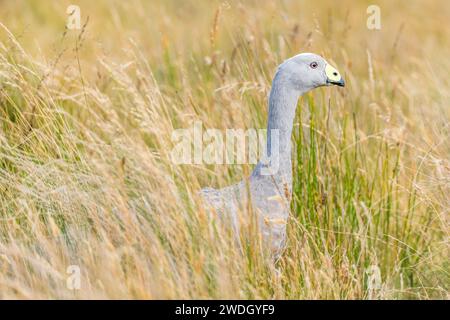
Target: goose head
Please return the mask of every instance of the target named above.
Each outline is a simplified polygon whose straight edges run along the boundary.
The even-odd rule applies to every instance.
[[[344,80],[338,71],[319,55],[311,53],[301,53],[284,61],[279,67],[277,72],[284,80],[285,85],[288,85],[303,93],[318,87],[325,86],[335,85],[343,87],[345,86]]]

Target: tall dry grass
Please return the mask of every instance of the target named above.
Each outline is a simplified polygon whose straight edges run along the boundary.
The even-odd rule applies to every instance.
[[[380,1],[383,29],[376,31],[366,29],[366,9],[370,2],[336,1],[80,1],[83,30],[65,30],[67,1],[50,2],[30,1],[1,1],[0,47],[0,298],[266,298],[289,299],[390,298],[449,298],[448,225],[450,181],[449,100],[450,49],[447,19],[450,13],[449,1]],[[315,52],[323,55],[338,68],[348,82],[345,90],[320,89],[300,99],[293,140],[295,181],[286,253],[275,265],[267,257],[254,229],[247,234],[244,248],[236,248],[229,234],[207,218],[196,194],[202,186],[223,186],[238,181],[251,170],[251,166],[174,165],[168,157],[173,146],[171,135],[175,128],[189,128],[195,120],[201,120],[206,128],[264,128],[266,121],[266,99],[275,68],[284,59],[299,52]],[[73,264],[81,269],[81,289],[71,291],[67,286],[67,268]],[[368,288],[374,268],[380,269],[381,284],[375,291]]]

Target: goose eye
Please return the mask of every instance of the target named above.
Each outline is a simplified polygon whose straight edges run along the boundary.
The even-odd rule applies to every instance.
[[[311,64],[310,62],[310,67],[314,69],[317,68],[318,64],[317,62],[312,62]]]

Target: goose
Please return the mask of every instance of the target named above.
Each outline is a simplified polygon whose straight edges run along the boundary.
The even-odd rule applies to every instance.
[[[205,188],[200,191],[200,195],[207,210],[218,216],[233,228],[234,232],[239,232],[240,223],[249,217],[244,215],[250,207],[252,212],[256,213],[256,220],[264,242],[268,247],[271,255],[276,259],[281,255],[286,243],[286,228],[289,212],[293,181],[291,153],[291,137],[298,98],[309,91],[318,87],[335,85],[344,87],[345,83],[339,72],[319,55],[311,53],[301,53],[286,60],[279,65],[273,79],[268,102],[269,108],[267,130],[267,144],[260,160],[256,165],[250,176],[238,183],[221,189]]]

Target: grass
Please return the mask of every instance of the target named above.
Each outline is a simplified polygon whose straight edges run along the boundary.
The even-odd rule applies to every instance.
[[[429,3],[380,1],[382,30],[366,29],[366,8],[371,3],[343,1],[338,7],[334,1],[250,1],[246,2],[190,1],[80,1],[82,30],[64,30],[68,2],[60,1],[44,6],[32,0],[2,3],[0,38],[0,298],[137,298],[376,299],[449,299],[448,226],[450,180],[449,37],[445,27],[450,8],[445,0]],[[249,228],[242,251],[234,246],[232,237],[215,222],[208,219],[196,193],[203,186],[221,187],[238,181],[252,169],[250,165],[174,165],[170,160],[172,130],[189,127],[200,119],[206,128],[264,128],[266,123],[266,99],[275,68],[284,59],[299,52],[317,52],[333,63],[347,81],[345,89],[321,88],[300,99],[294,131],[294,186],[286,252],[275,265],[268,259],[254,229]],[[80,290],[70,290],[67,285],[71,265],[81,268]],[[369,290],[370,279],[378,269],[382,281],[376,290]]]

